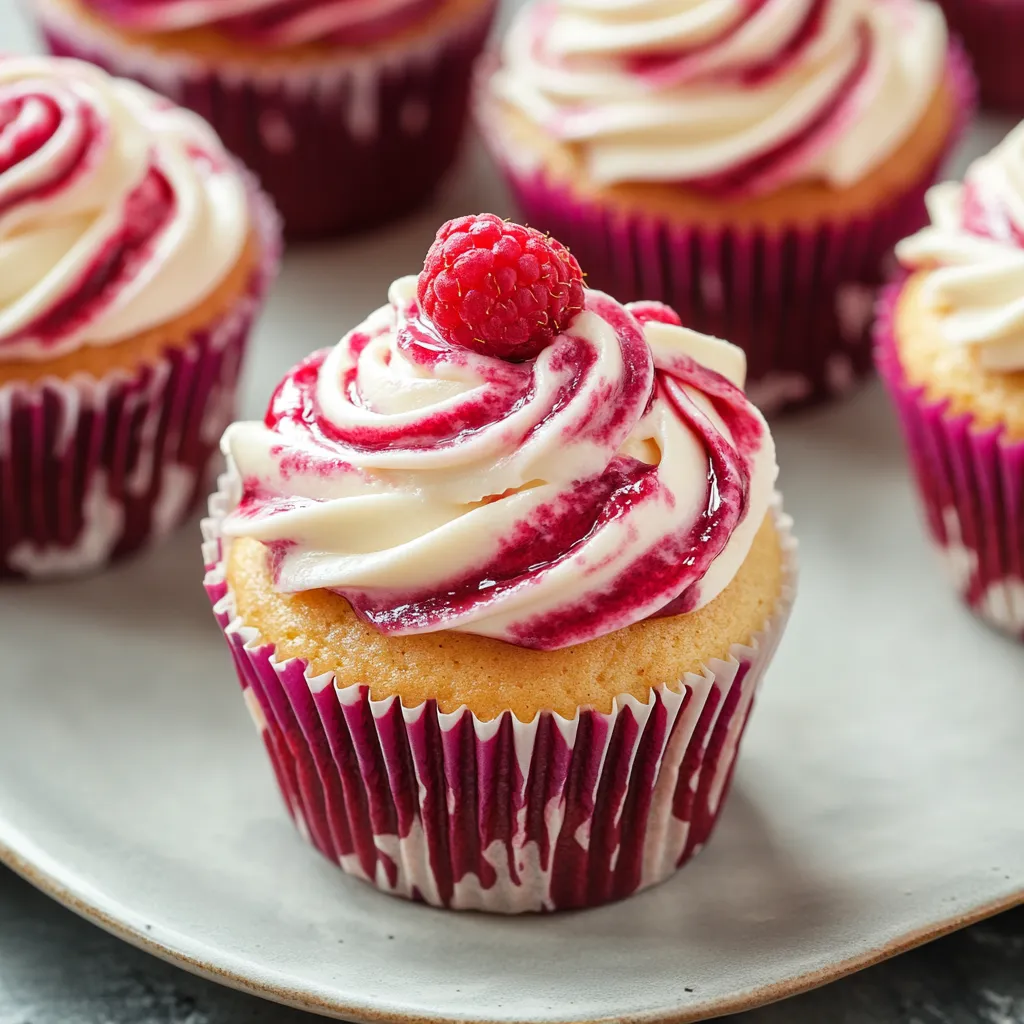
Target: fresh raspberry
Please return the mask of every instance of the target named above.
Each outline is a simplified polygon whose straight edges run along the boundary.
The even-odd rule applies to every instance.
[[[418,279],[418,296],[421,310],[445,339],[454,345],[519,362],[537,356],[584,308],[583,276],[577,261],[562,244],[533,229],[505,221],[491,213],[453,219],[439,230]]]

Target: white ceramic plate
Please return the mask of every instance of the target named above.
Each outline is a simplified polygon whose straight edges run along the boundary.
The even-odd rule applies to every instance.
[[[1024,650],[981,628],[955,601],[922,537],[891,415],[876,387],[843,406],[789,422],[779,428],[786,497],[802,538],[804,577],[797,612],[753,719],[732,797],[715,839],[697,862],[664,886],[621,905],[582,914],[513,920],[447,914],[392,900],[344,876],[302,843],[286,819],[233,680],[229,658],[202,593],[198,529],[186,528],[166,547],[97,578],[69,585],[0,588],[0,857],[46,891],[126,939],[200,973],[272,998],[329,1014],[367,1021],[685,1021],[743,1008],[810,987],[1024,898]],[[291,255],[251,361],[245,412],[257,415],[278,375],[308,351],[329,343],[384,299],[391,277],[416,268],[439,221],[456,213],[506,205],[478,158],[432,212],[368,239]],[[28,43],[11,10],[0,7],[0,39],[6,48]]]

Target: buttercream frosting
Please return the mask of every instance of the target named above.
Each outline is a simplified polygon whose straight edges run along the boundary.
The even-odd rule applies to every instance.
[[[743,395],[745,360],[741,349],[682,328],[672,311],[657,304],[621,305],[601,292],[587,289],[584,311],[534,360],[518,364],[446,344],[417,313],[415,277],[394,283],[388,303],[331,349],[316,353],[289,374],[273,397],[265,421],[236,423],[227,430],[222,445],[241,487],[239,504],[224,523],[225,538],[252,537],[267,545],[276,586],[285,593],[327,588],[345,596],[359,615],[388,635],[457,629],[543,650],[572,645],[654,616],[688,612],[712,601],[737,573],[769,508],[777,472],[774,445],[762,416]]]
[[[29,57],[0,57],[0,360],[43,360],[84,346],[114,343],[171,320],[193,308],[219,286],[241,257],[250,228],[247,192],[243,178],[206,122],[134,83],[113,78],[97,68],[79,61]]]
[[[850,187],[880,165],[909,137],[935,95],[942,78],[948,43],[943,13],[930,0],[533,0],[519,15],[505,41],[501,67],[491,79],[494,93],[559,141],[577,147],[590,179],[601,186],[633,182],[685,183],[716,191],[764,192],[794,181],[820,180],[837,187]]]
[[[351,45],[376,41],[400,30],[431,13],[443,0],[86,0],[100,14],[127,29],[158,34],[198,28],[212,28],[225,35],[265,47],[282,47],[322,42]]]
[[[963,184],[948,182],[934,187],[926,196],[931,225],[897,245],[897,258],[908,269],[929,271],[920,291],[921,302],[938,317],[943,338],[952,345],[971,347],[983,368],[999,372],[1024,371],[1024,125],[1019,126],[992,152],[971,164]]]

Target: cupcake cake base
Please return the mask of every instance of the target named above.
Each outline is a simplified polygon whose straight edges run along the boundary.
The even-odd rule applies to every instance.
[[[777,503],[773,516],[786,565],[783,586],[774,613],[750,642],[675,685],[651,689],[647,703],[625,696],[606,715],[583,709],[571,719],[545,711],[525,723],[510,712],[485,722],[464,707],[445,715],[433,700],[405,708],[399,699],[373,700],[367,686],[336,687],[333,672],[315,676],[302,659],[281,660],[261,634],[236,616],[234,598],[227,584],[219,524],[234,502],[227,476],[204,524],[207,591],[232,652],[246,702],[269,755],[286,805],[300,832],[333,863],[388,893],[451,908],[513,913],[588,907],[619,899],[666,879],[708,841],[729,786],[739,745],[759,683],[785,627],[794,596],[796,561],[789,521]]]
[[[980,425],[970,412],[951,412],[949,400],[929,398],[926,387],[910,383],[900,359],[895,324],[906,285],[902,283],[890,286],[881,297],[876,334],[878,368],[896,405],[931,537],[940,552],[957,593],[982,620],[1009,636],[1024,641],[1024,440],[1009,440],[1004,427]]]
[[[208,488],[207,470],[223,430],[233,415],[237,383],[251,326],[279,260],[279,224],[275,212],[253,185],[255,263],[239,295],[224,312],[130,369],[114,367],[98,376],[84,369],[67,377],[49,376],[0,384],[0,578],[46,579],[86,573],[158,541],[190,515]]]
[[[488,98],[486,71],[478,88],[480,125],[528,222],[560,238],[588,270],[588,284],[627,302],[649,297],[668,303],[693,329],[727,339],[745,349],[748,360],[748,394],[768,414],[814,404],[848,393],[871,368],[871,323],[877,287],[882,284],[894,243],[925,224],[924,196],[960,136],[975,105],[975,86],[967,58],[958,46],[951,47],[943,89],[904,156],[920,164],[919,151],[934,154],[896,188],[879,188],[869,207],[810,215],[799,201],[786,214],[770,208],[739,217],[727,203],[674,203],[668,194],[645,210],[642,189],[617,196],[584,193],[563,166],[556,174],[522,132],[507,128],[508,115]]]

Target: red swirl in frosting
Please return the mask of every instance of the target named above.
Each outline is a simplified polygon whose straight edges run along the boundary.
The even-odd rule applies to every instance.
[[[743,357],[723,342],[686,332],[672,312],[657,304],[621,305],[602,293],[588,290],[585,312],[534,361],[520,364],[450,347],[417,315],[414,278],[395,283],[391,303],[330,351],[319,352],[291,372],[275,393],[264,423],[235,424],[225,436],[225,449],[242,482],[241,500],[226,523],[226,536],[253,536],[269,547],[278,588],[293,592],[326,587],[344,596],[360,616],[387,635],[453,629],[478,633],[536,649],[555,649],[594,638],[652,616],[686,613],[712,600],[735,575],[767,510],[775,474],[774,449],[764,421],[735,383],[697,358],[700,353],[733,365]]]
[[[496,94],[563,142],[577,147],[591,177],[601,185],[638,181],[686,184],[716,193],[763,193],[793,181],[821,179],[843,187],[857,181],[892,153],[918,124],[941,81],[947,35],[940,10],[927,0],[597,0],[531,0],[519,14],[505,42],[503,65],[491,81]]]
[[[1024,248],[1024,224],[1017,221],[1006,199],[995,190],[987,190],[969,178],[962,185],[961,198],[962,207],[960,216],[962,227],[966,232],[1019,248]]]
[[[441,0],[87,0],[90,6],[106,18],[126,28],[149,33],[163,33],[201,27],[212,28],[226,36],[259,46],[276,47],[320,42],[343,45],[360,45],[384,39],[421,20],[440,5]]]
[[[206,124],[134,84],[119,81],[81,62],[12,57],[0,59],[0,358],[44,359],[86,344],[107,344],[168,320],[200,301],[236,263],[247,233],[247,206],[244,185]]]
[[[626,58],[625,65],[635,75],[655,85],[670,86],[680,82],[700,80],[707,84],[740,83],[752,86],[784,73],[799,59],[820,35],[829,0],[811,0],[774,49],[770,52],[732,61],[715,61],[716,52],[735,39],[746,28],[747,21],[768,6],[771,0],[743,0],[735,20],[721,29],[719,33],[700,43],[682,45],[673,51],[640,53]]]
[[[101,161],[104,150],[110,145],[109,130],[83,96],[70,92],[35,91],[32,82],[0,84],[0,218],[16,209],[38,205],[69,187]],[[23,325],[0,339],[0,351],[31,338],[45,347],[51,346],[99,313],[144,258],[148,247],[168,222],[175,202],[165,177],[151,166],[137,186],[123,201],[122,214],[102,247],[56,300]],[[54,160],[44,160],[39,174],[27,175],[20,173],[49,149],[56,151]]]

